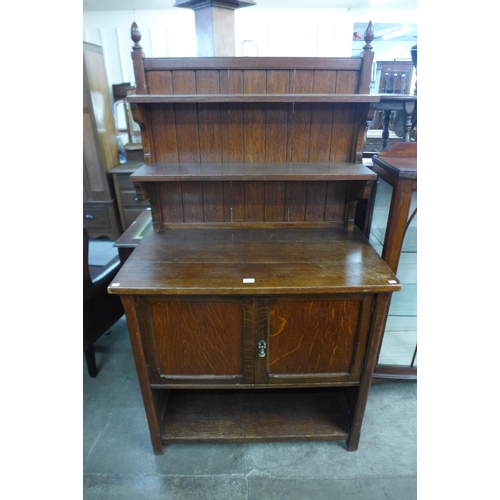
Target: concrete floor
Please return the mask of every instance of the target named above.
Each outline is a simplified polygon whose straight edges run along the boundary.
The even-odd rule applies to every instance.
[[[94,379],[89,378],[84,361],[83,390],[83,499],[88,500],[100,499],[113,500],[167,499],[172,500],[282,500],[374,500],[383,499],[412,500],[417,498],[417,475],[416,430],[417,385],[415,381],[382,381],[372,386],[365,415],[358,452],[347,452],[344,442],[257,443],[245,444],[180,444],[167,446],[162,457],[153,454],[125,320],[123,317],[95,346],[99,375]]]

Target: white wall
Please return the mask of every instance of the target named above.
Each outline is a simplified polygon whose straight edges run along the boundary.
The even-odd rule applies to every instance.
[[[241,44],[243,40],[253,40],[258,46],[258,56],[305,57],[350,57],[353,23],[347,9],[324,9],[320,8],[310,9],[301,8],[285,9],[258,8],[254,6],[241,9],[235,11],[235,23],[236,55],[247,55],[241,53]]]
[[[416,23],[416,10],[387,11],[380,9],[269,8],[256,6],[235,10],[235,55],[255,55],[264,56],[299,56],[326,57],[359,55],[365,42],[352,42],[353,24],[360,22],[367,25],[369,21],[387,23],[399,22],[406,23]],[[141,44],[147,57],[196,57],[196,35],[194,12],[190,9],[169,7],[161,10],[83,12],[83,40],[103,46],[104,54],[109,85],[125,82],[134,83],[133,69],[130,55],[133,44],[130,37],[131,22],[136,22],[142,34]],[[377,41],[373,43],[376,60],[391,60],[395,58],[409,58],[411,43],[401,43]]]
[[[196,35],[193,11],[187,9],[172,8],[160,10],[85,12],[83,18],[83,41],[89,42],[102,46],[105,60],[109,85],[125,82],[135,83],[131,55],[133,43],[130,34],[131,25],[135,20],[142,35],[141,44],[147,57],[183,57],[196,56]]]

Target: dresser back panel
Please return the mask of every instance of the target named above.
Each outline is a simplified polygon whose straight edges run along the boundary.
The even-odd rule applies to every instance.
[[[183,103],[179,104],[150,104],[149,115],[146,119],[152,126],[147,127],[150,157],[148,163],[207,162],[355,162],[359,131],[365,126],[366,114],[361,112],[369,104],[323,103],[266,103],[262,104],[244,103]]]
[[[320,181],[174,181],[159,183],[144,183],[142,188],[145,192],[144,196],[150,199],[154,215],[159,213],[159,220],[153,221],[161,227],[165,225],[179,223],[241,223],[324,222],[334,226],[347,227],[353,219],[356,201],[363,192],[364,181],[332,182]]]
[[[147,93],[152,94],[254,94],[277,93],[323,93],[354,94],[359,93],[359,63],[358,70],[324,69],[232,69],[210,69],[188,70],[180,69],[148,71],[146,75]]]

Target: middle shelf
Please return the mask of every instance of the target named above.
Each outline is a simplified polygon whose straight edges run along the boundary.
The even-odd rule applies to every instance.
[[[354,227],[358,199],[366,198],[377,175],[362,164],[343,162],[300,162],[204,163],[175,163],[144,165],[131,175],[139,200],[150,200],[154,230],[158,232],[173,224],[187,223],[208,224],[222,224],[247,223],[251,224],[312,223],[337,227]]]
[[[214,162],[186,163],[156,163],[152,165],[143,165],[132,174],[131,180],[135,182],[180,181],[184,182],[193,181],[245,181],[249,180],[258,181],[327,181],[374,180],[378,177],[368,168],[362,164],[355,164],[347,162],[255,162],[251,163],[237,162]]]

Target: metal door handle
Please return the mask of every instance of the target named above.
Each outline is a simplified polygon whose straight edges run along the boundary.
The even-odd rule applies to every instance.
[[[263,340],[262,340],[258,342],[258,347],[259,349],[258,356],[262,358],[266,356],[266,352],[265,350],[267,346],[266,342]]]

